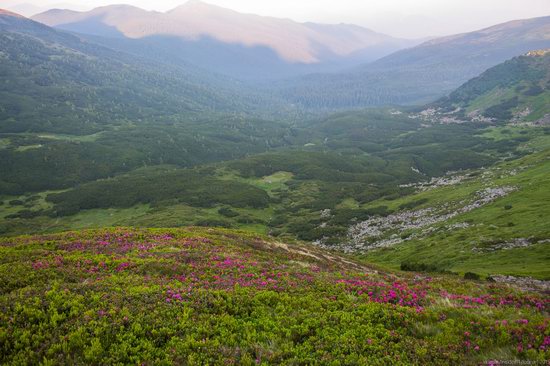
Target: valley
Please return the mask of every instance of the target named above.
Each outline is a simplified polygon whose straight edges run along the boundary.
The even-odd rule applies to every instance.
[[[550,16],[514,20],[468,33],[418,40],[397,38],[352,24],[323,24],[247,14],[194,0],[168,11],[151,11],[128,5],[109,5],[86,11],[51,9],[30,19],[0,8],[0,364],[287,365],[498,365],[513,362],[545,363],[549,358],[550,226]]]

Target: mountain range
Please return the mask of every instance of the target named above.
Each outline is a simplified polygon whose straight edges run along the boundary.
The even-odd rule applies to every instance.
[[[343,24],[335,25],[293,22],[289,20],[240,13],[198,1],[190,1],[166,13],[150,11],[127,5],[115,5],[97,8],[87,12],[53,9],[32,17],[36,21],[76,35],[83,42],[100,46],[174,69],[186,75],[194,75],[195,82],[213,86],[216,92],[223,91],[249,99],[251,109],[292,110],[299,109],[308,113],[373,106],[425,103],[436,100],[487,69],[513,57],[535,49],[550,48],[550,17],[544,17],[513,21],[474,32],[429,40],[423,43],[393,38],[358,26]]]
[[[327,24],[301,23],[290,20],[241,13],[195,0],[164,13],[149,11],[126,5],[116,5],[97,8],[87,12],[54,9],[34,16],[34,20],[61,29],[83,34],[112,38],[124,39],[139,40],[148,43],[164,43],[166,48],[177,50],[176,54],[196,64],[235,76],[247,78],[269,78],[318,71],[334,70],[375,60],[400,49],[417,44],[421,41],[394,38],[362,27],[348,24],[331,25]]]
[[[291,102],[309,108],[325,108],[334,109],[357,108],[374,105],[411,104],[427,102],[449,93],[462,84],[493,66],[532,50],[550,47],[550,16],[530,19],[513,21],[469,33],[430,40],[414,47],[398,51],[369,64],[363,65],[341,73],[309,75],[279,84],[280,92]]]
[[[150,11],[127,5],[104,6],[87,12],[54,9],[34,16],[34,20],[59,29],[76,33],[88,41],[159,62],[180,66],[196,65],[210,73],[222,74],[263,88],[263,94],[310,111],[358,108],[367,106],[422,103],[435,100],[491,67],[531,50],[550,47],[550,16],[509,22],[473,32],[424,41],[397,39],[356,25],[301,23],[288,20],[241,13],[202,2],[193,0],[165,13]]]

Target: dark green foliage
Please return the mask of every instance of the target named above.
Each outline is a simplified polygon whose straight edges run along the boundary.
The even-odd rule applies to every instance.
[[[146,165],[173,164],[187,167],[209,162],[238,158],[247,154],[258,153],[284,144],[285,125],[253,119],[229,118],[220,119],[212,117],[198,122],[184,121],[180,124],[171,126],[149,124],[103,132],[95,141],[84,142],[76,141],[60,141],[49,139],[16,139],[11,135],[6,135],[16,143],[25,146],[38,143],[42,147],[20,151],[10,148],[0,150],[0,170],[6,173],[0,178],[0,191],[10,194],[20,194],[25,192],[72,187],[76,184],[107,177]]]
[[[255,218],[248,216],[242,216],[238,218],[237,221],[240,224],[265,224],[267,223],[263,220]]]
[[[230,218],[239,216],[239,213],[232,210],[231,208],[227,207],[223,207],[218,210],[218,213],[223,216],[228,217]]]
[[[32,207],[32,201],[25,202],[29,210],[9,214],[12,222],[46,215],[53,217],[71,216],[88,209],[127,208],[139,203],[149,204],[159,213],[175,205],[183,204],[201,208],[220,206],[217,218],[208,216],[201,224],[214,224],[221,219],[224,226],[260,225],[307,240],[326,239],[327,243],[343,240],[350,225],[355,222],[389,214],[387,207],[368,209],[338,207],[346,199],[361,205],[379,199],[390,201],[410,194],[415,190],[398,185],[442,175],[449,171],[487,166],[496,160],[494,151],[506,153],[513,152],[517,145],[531,137],[523,136],[497,142],[477,136],[485,125],[437,125],[421,128],[419,122],[382,110],[342,113],[294,126],[244,118],[206,119],[196,123],[191,121],[175,125],[160,125],[146,124],[106,131],[90,140],[78,141],[53,140],[34,135],[13,134],[5,135],[12,143],[0,151],[7,158],[0,160],[8,174],[0,178],[3,193],[19,194],[26,191],[65,188],[70,190],[47,197],[54,207],[50,209]],[[281,186],[268,192],[263,188],[244,183],[242,179],[254,181],[281,171],[293,173]],[[269,206],[276,210],[275,216],[268,218],[238,214],[234,209],[243,207],[264,208]],[[169,222],[171,226],[197,222],[189,217]],[[427,202],[423,201],[402,204],[400,209],[411,209]],[[331,217],[319,222],[320,211],[331,208]],[[225,174],[232,170],[239,176],[237,180]],[[209,166],[203,163],[235,158]],[[201,168],[184,170],[178,166],[197,166]],[[19,150],[18,146],[36,146],[42,147]],[[174,168],[153,166],[173,163]],[[145,165],[150,168],[136,170]]]
[[[22,210],[22,211],[17,212],[17,213],[6,216],[6,218],[11,219],[13,218],[30,219],[37,217],[43,214],[41,211]]]
[[[0,47],[3,51],[0,73],[2,81],[0,87],[0,132],[47,132],[83,135],[99,132],[109,125],[122,126],[150,121],[158,123],[179,123],[184,115],[187,120],[201,118],[203,113],[235,113],[239,115],[246,112],[270,115],[267,109],[282,115],[287,108],[273,98],[264,97],[229,79],[212,75],[199,68],[188,64],[177,66],[153,61],[147,58],[119,52],[84,40],[80,37],[58,31],[30,20],[2,15],[0,26]]]
[[[398,207],[403,210],[403,209],[408,210],[413,209],[428,202],[429,200],[426,198],[422,198],[424,199],[421,199],[402,204]]]
[[[418,262],[402,262],[399,268],[403,271],[426,272],[446,272],[442,268],[437,265]]]
[[[123,125],[128,122],[150,118],[169,120],[182,113],[196,114],[197,110],[204,110],[216,106],[226,110],[225,101],[213,92],[185,80],[185,76],[168,69],[160,70],[110,50],[79,41],[76,37],[67,34],[60,36],[54,31],[45,30],[43,40],[17,33],[0,33],[0,47],[5,53],[0,70],[3,82],[0,86],[0,132],[38,132],[45,131],[57,133],[88,134],[100,131],[105,124]]]
[[[90,143],[76,143],[52,142],[42,148],[26,150],[21,152],[9,149],[0,150],[0,167],[5,174],[0,178],[0,182],[4,183],[2,191],[8,194],[19,194],[29,191],[37,191],[50,189],[70,187],[78,183],[93,180],[111,175],[118,171],[128,169],[132,164],[125,165],[130,154],[124,154],[121,150]]]
[[[213,219],[208,219],[210,220],[200,220],[195,223],[196,226],[207,227],[214,227],[231,228],[232,226],[230,222],[226,221]]]
[[[62,216],[84,209],[119,207],[130,207],[139,203],[155,203],[171,199],[194,206],[209,207],[220,203],[240,207],[262,208],[267,206],[269,202],[269,196],[261,189],[242,183],[217,180],[197,170],[167,170],[157,169],[145,170],[111,179],[84,184],[66,192],[48,195],[47,200],[55,204],[54,214]]]
[[[379,207],[368,209],[337,209],[332,212],[332,216],[329,223],[335,225],[345,225],[355,220],[358,221],[363,221],[373,216],[386,216],[391,213],[386,206],[379,206]]]
[[[291,151],[283,153],[274,153],[259,155],[243,160],[233,162],[228,165],[237,170],[245,177],[258,177],[267,176],[279,171],[292,172],[299,180],[308,180],[312,179],[330,182],[360,182],[376,184],[392,181],[394,177],[386,173],[379,163],[373,159],[357,157],[343,156],[339,154],[296,151]]]
[[[484,115],[487,117],[502,121],[512,119],[513,115],[511,110],[519,105],[519,100],[517,96],[510,99],[506,100],[499,104],[490,107],[485,110]]]
[[[464,275],[464,279],[468,280],[472,280],[476,281],[480,280],[481,277],[477,274],[472,272],[466,272]]]
[[[532,85],[522,93],[526,96],[536,96],[543,93],[544,91],[544,89],[540,86],[536,84],[534,85]]]

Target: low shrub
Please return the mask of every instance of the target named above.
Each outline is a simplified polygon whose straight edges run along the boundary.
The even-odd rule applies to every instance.
[[[481,276],[477,274],[472,272],[466,272],[464,275],[464,279],[469,280],[480,280]]]

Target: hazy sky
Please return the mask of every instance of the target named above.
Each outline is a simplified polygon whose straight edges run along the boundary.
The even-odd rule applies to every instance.
[[[550,15],[550,0],[205,0],[209,3],[244,12],[294,19],[298,21],[309,21],[333,23],[353,23],[396,36],[411,38],[459,33],[474,30],[510,20]],[[24,2],[42,8],[57,7],[72,8],[83,10],[109,4],[126,3],[150,10],[166,11],[183,3],[187,0],[0,0],[0,6],[11,8]]]

